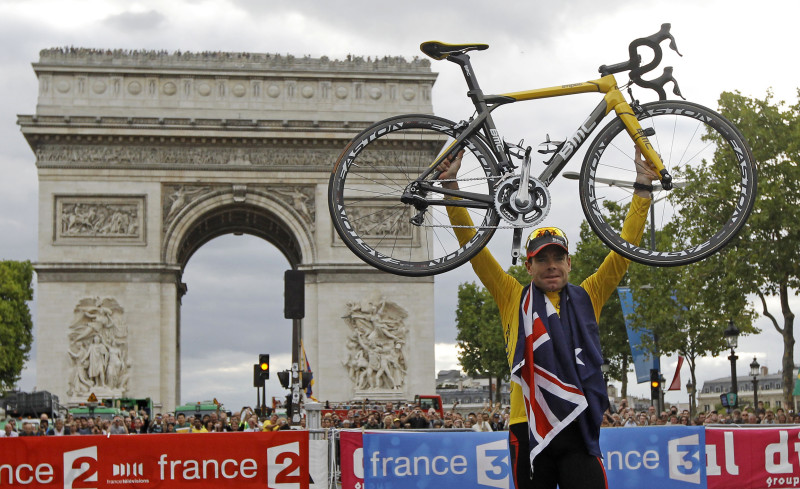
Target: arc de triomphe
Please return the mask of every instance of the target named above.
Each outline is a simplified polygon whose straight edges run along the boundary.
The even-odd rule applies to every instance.
[[[209,240],[227,233],[248,233],[262,238],[280,249],[294,269],[305,270],[306,313],[301,334],[315,375],[315,394],[321,399],[342,400],[354,397],[405,398],[434,389],[433,280],[401,278],[381,273],[359,262],[339,240],[329,221],[326,196],[328,178],[335,158],[356,131],[374,121],[396,113],[432,113],[431,88],[436,78],[427,61],[396,58],[335,60],[246,53],[185,53],[110,51],[73,49],[45,49],[33,66],[40,86],[35,114],[19,116],[20,128],[35,154],[39,183],[39,222],[37,316],[37,387],[54,393],[68,403],[84,402],[91,391],[101,398],[150,397],[161,410],[172,410],[179,401],[180,309],[183,270],[193,253]]]

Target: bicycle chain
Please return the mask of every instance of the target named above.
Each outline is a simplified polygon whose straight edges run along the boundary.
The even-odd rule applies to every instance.
[[[445,228],[458,228],[481,229],[513,229],[520,228],[531,227],[535,224],[528,226],[512,226],[506,225],[490,226],[446,225],[424,224],[418,227]],[[498,180],[504,178],[506,175],[500,175],[498,176],[465,178],[445,179],[438,179],[437,182],[461,182],[466,181],[489,180]]]

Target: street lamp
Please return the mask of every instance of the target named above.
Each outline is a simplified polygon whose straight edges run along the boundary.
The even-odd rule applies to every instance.
[[[758,400],[757,398],[758,380],[758,376],[760,372],[760,366],[756,359],[755,355],[753,361],[750,365],[750,373],[752,377],[754,398],[754,409],[757,409]]]
[[[690,418],[694,418],[694,399],[695,389],[694,385],[690,379],[686,385],[687,392],[689,396],[689,404]]]
[[[728,358],[731,364],[731,377],[732,383],[731,392],[736,394],[735,402],[732,408],[738,407],[738,387],[736,373],[736,361],[738,358],[735,354],[735,350],[738,345],[738,337],[740,332],[736,327],[733,321],[729,320],[728,328],[724,332],[724,337],[727,344],[731,351],[731,354]]]
[[[603,374],[604,379],[606,383],[607,384],[609,380],[610,364],[608,359],[604,357],[603,362],[600,367]]]

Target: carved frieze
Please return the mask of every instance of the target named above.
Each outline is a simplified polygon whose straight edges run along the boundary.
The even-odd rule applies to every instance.
[[[170,146],[141,146],[68,144],[47,144],[38,148],[36,152],[38,166],[99,166],[118,167],[141,166],[208,166],[219,167],[228,166],[287,167],[302,167],[318,169],[329,168],[342,149],[334,147],[317,149],[275,146],[243,148]]]
[[[55,195],[54,200],[54,244],[74,244],[89,243],[95,245],[145,243],[145,196],[126,196],[104,195],[79,196],[74,195]]]
[[[408,313],[403,307],[378,295],[360,301],[349,302],[346,306],[347,310],[343,318],[350,330],[347,339],[347,358],[343,363],[357,391],[371,391],[401,390],[404,385],[408,367],[405,352],[409,329],[405,323]]]
[[[128,332],[124,322],[124,310],[114,298],[89,297],[81,299],[75,308],[73,321],[69,326],[67,353],[70,363],[67,394],[74,397],[84,397],[92,392],[99,397],[118,397],[127,390],[131,366],[128,359]]]
[[[351,205],[347,207],[348,220],[358,235],[367,238],[379,238],[388,235],[392,236],[392,246],[418,246],[418,229],[410,223],[413,207],[409,206],[398,207],[396,203],[387,201],[386,205],[373,205],[372,201],[369,205]],[[344,246],[335,231],[332,229],[332,243],[336,246]]]

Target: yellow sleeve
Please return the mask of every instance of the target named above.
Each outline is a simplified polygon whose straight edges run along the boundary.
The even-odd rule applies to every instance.
[[[518,321],[518,310],[520,295],[523,288],[516,279],[506,273],[487,248],[485,248],[469,261],[473,268],[482,283],[494,298],[497,303],[504,326],[508,323],[507,316],[513,315],[515,321]],[[474,225],[466,209],[460,207],[448,206],[447,211],[452,225],[469,226]],[[476,231],[472,228],[456,227],[454,231],[462,246],[473,237]]]
[[[598,322],[604,304],[615,290],[628,268],[630,260],[611,250],[595,273],[582,282],[580,286],[586,290],[591,299],[596,319]],[[621,237],[627,242],[638,245],[642,238],[647,220],[647,216],[651,200],[640,197],[634,194],[630,207],[622,228]]]

